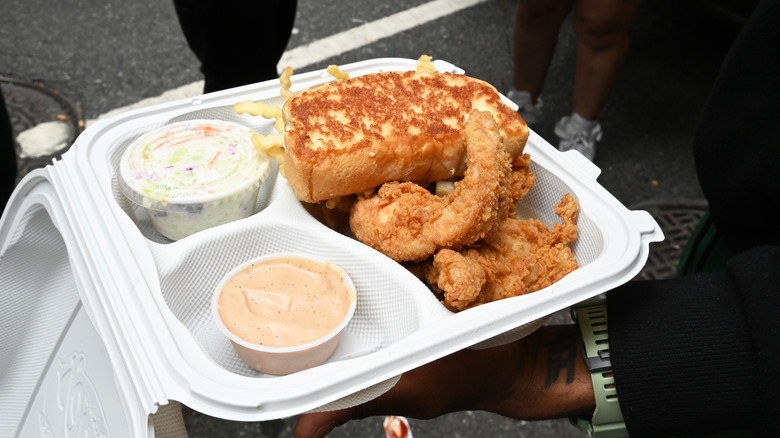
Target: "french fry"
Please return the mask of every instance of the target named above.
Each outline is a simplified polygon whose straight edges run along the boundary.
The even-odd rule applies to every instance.
[[[263,102],[243,101],[234,105],[233,110],[239,114],[249,113],[254,116],[261,116],[267,119],[275,119],[275,128],[277,132],[282,133],[284,130],[284,122],[282,116],[282,112],[281,108],[275,105],[268,105]]]
[[[348,79],[351,77],[348,73],[340,71],[337,65],[329,65],[326,70],[326,71],[338,80],[343,80]]]
[[[280,82],[282,86],[280,93],[283,98],[287,100],[295,95],[295,93],[291,91],[291,87],[292,83],[290,78],[294,72],[291,66],[287,66],[280,77]]]
[[[269,134],[271,135],[254,134],[252,137],[252,143],[258,151],[264,153],[281,164],[284,162],[284,139],[282,134]]]
[[[417,72],[424,73],[422,72],[434,73],[437,71],[432,61],[432,57],[427,55],[421,55],[418,59],[416,70]]]

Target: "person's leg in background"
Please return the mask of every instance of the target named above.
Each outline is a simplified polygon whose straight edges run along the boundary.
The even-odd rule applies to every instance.
[[[189,46],[201,63],[201,70],[205,79],[204,92],[211,92],[271,79],[278,78],[277,65],[289,41],[294,22],[298,0],[269,0],[257,1],[235,0],[174,0],[174,4],[181,27]]]
[[[575,22],[577,37],[577,57],[574,87],[573,112],[589,120],[595,120],[599,115],[625,61],[629,46],[629,27],[641,0],[581,0],[576,9]]]
[[[518,104],[520,113],[529,125],[533,125],[539,121],[542,102],[540,97],[548,70],[556,45],[561,24],[565,19],[573,6],[574,0],[518,0],[515,18],[513,54],[514,66],[514,79],[513,88],[506,96]]]
[[[0,214],[3,211],[15,187],[18,170],[17,160],[14,140],[10,116],[7,110],[4,97],[0,89],[0,150],[1,148],[0,157]]]
[[[602,136],[601,127],[597,119],[625,61],[629,46],[629,27],[641,0],[578,0],[575,10],[574,20],[577,39],[577,47],[572,114],[562,118],[556,126],[555,132],[561,139],[559,150],[577,149],[592,161],[595,155],[595,146]]]

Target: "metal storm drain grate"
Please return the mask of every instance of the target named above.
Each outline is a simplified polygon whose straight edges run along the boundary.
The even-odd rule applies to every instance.
[[[19,178],[37,167],[43,167],[65,152],[83,130],[83,121],[78,107],[56,91],[38,82],[30,82],[4,76],[0,76],[0,85],[10,117],[15,139],[21,133],[41,125],[51,123],[57,126],[57,139],[55,143],[62,147],[51,149],[47,143],[43,154],[29,155],[24,153],[18,139],[15,144],[19,166]]]
[[[635,279],[649,280],[670,278],[675,276],[680,258],[689,238],[707,210],[706,202],[690,202],[686,205],[666,204],[646,204],[638,208],[648,211],[656,220],[661,228],[665,237],[664,241],[651,244],[649,255],[646,265]]]

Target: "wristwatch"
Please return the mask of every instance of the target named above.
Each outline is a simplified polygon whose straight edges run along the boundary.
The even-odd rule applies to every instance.
[[[586,433],[588,437],[597,438],[622,438],[629,437],[619,404],[613,376],[610,358],[606,302],[603,297],[596,300],[583,303],[572,309],[572,316],[578,324],[583,340],[582,355],[591,374],[596,402],[596,408],[591,418],[583,417],[572,418],[571,421]]]

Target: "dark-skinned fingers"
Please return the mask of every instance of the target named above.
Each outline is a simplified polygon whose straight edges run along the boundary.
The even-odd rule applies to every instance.
[[[294,438],[321,438],[325,436],[334,429],[352,419],[351,414],[351,409],[344,409],[344,410],[324,412],[310,413],[301,415],[296,424],[294,431]]]

